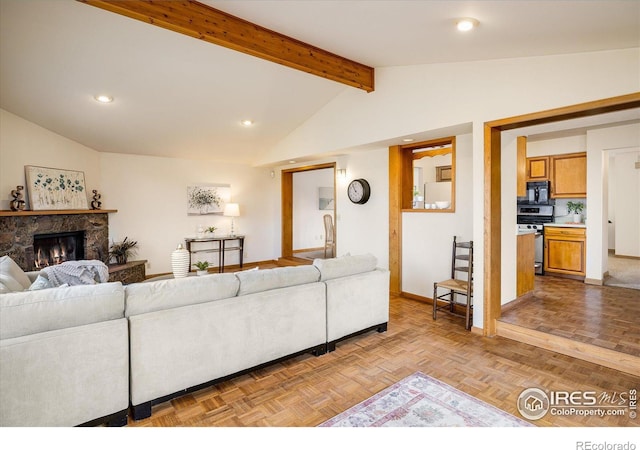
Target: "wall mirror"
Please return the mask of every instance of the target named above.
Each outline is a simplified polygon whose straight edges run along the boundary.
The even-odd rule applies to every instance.
[[[407,146],[403,146],[403,150],[409,152],[412,166],[411,209],[427,212],[455,212],[455,136],[431,141],[422,142]]]

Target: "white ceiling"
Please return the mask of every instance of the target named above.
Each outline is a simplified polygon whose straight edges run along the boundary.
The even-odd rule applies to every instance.
[[[55,132],[100,151],[252,163],[342,91],[352,88],[70,0],[0,0],[0,107]],[[379,67],[558,54],[640,47],[640,1],[367,1],[300,0],[282,1],[209,0],[204,3],[255,23],[364,64]],[[475,17],[481,24],[472,34],[459,34],[453,27],[456,17]],[[116,101],[105,106],[93,101],[93,95],[104,92],[114,96]],[[249,118],[256,122],[252,128],[241,127],[240,120]]]

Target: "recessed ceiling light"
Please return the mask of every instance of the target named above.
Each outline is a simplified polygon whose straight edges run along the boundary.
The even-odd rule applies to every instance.
[[[244,126],[248,126],[246,127],[253,125],[253,121],[248,119],[244,119],[246,120],[242,120],[241,123]]]
[[[415,140],[412,138],[405,138],[404,137],[403,142],[412,142]]]
[[[456,23],[457,29],[460,31],[464,32],[472,30],[473,28],[477,26],[479,22],[475,19],[471,18],[462,18],[464,19],[459,19]]]
[[[114,100],[112,96],[106,95],[97,95],[93,98],[97,101],[101,103],[110,103]]]
[[[296,163],[298,161],[294,160],[289,160],[289,163],[292,164]]]

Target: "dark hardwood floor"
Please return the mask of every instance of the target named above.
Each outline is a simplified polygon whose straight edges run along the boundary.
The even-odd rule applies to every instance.
[[[640,357],[640,290],[616,287],[587,285],[578,280],[549,276],[536,276],[534,294],[517,301],[517,306],[503,311],[500,321],[521,326],[556,336],[634,356]]]
[[[518,417],[516,399],[525,388],[535,387],[548,391],[566,390],[626,393],[631,389],[640,389],[640,377],[501,337],[487,338],[466,331],[460,318],[443,315],[433,322],[430,306],[420,301],[392,296],[390,300],[390,321],[387,333],[370,332],[339,343],[335,352],[318,357],[303,355],[153,407],[151,418],[135,422],[129,419],[129,427],[314,427],[416,371],[421,371]],[[570,285],[558,295],[553,284],[543,283],[535,300],[549,307],[548,313],[529,314],[513,312],[523,320],[527,315],[537,319],[547,315],[603,324],[600,337],[588,336],[582,338],[605,340],[620,338],[619,347],[637,351],[636,330],[619,328],[612,332],[606,331],[611,323],[629,326],[627,318],[637,326],[638,315],[631,313],[629,308],[623,309],[618,319],[608,317],[607,292],[598,293],[590,288]],[[623,416],[561,416],[549,414],[533,423],[539,427],[638,427],[640,419],[630,417],[628,413]],[[583,296],[591,302],[587,311],[580,310],[578,306]],[[636,294],[630,292],[626,302],[633,302]]]

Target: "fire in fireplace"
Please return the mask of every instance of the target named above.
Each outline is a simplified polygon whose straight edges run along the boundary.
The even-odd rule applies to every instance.
[[[66,261],[80,260],[84,259],[84,231],[69,232],[39,235],[34,235],[34,265],[36,270],[49,266],[59,264]]]

